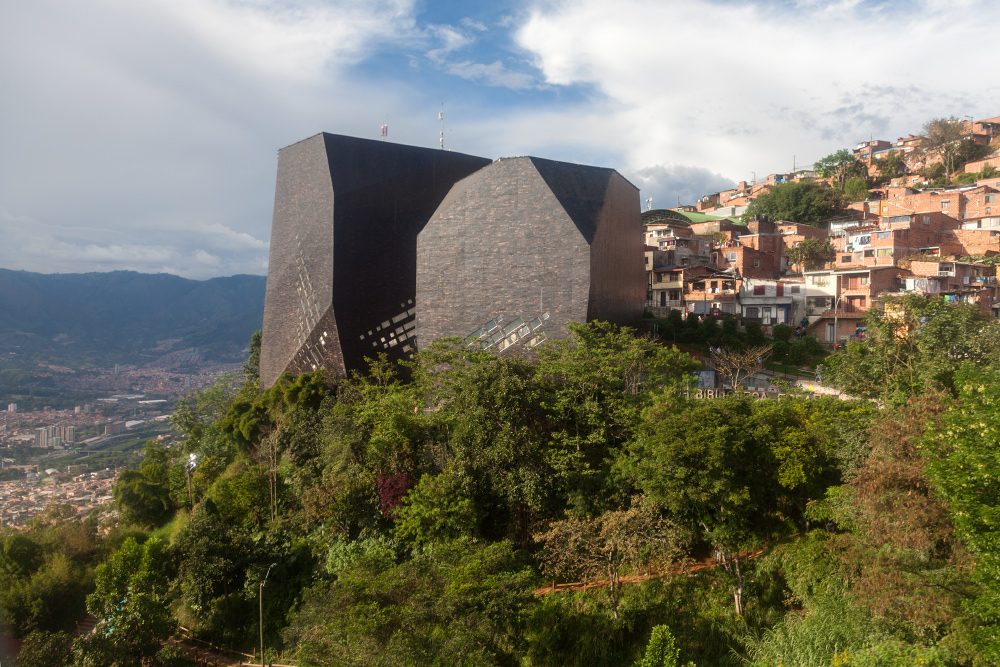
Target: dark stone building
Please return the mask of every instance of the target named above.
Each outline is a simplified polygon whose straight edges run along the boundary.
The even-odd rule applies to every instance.
[[[270,387],[283,372],[300,373],[324,366],[340,376],[364,368],[363,358],[383,351],[396,359],[413,352],[414,309],[416,296],[416,245],[417,235],[456,182],[490,163],[488,159],[451,152],[398,145],[323,133],[279,150],[260,366],[261,388]]]
[[[439,337],[459,336],[500,353],[514,346],[534,347],[549,337],[566,337],[569,322],[607,321],[635,325],[641,317],[645,296],[644,247],[638,190],[614,170],[526,157],[501,159],[456,183],[417,238],[417,332],[422,349]]]

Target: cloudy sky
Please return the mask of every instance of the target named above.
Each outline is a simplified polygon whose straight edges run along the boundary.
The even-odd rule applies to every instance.
[[[35,0],[0,4],[0,267],[45,272],[136,270],[202,278],[239,273],[265,273],[278,149],[322,130],[376,139],[387,121],[390,141],[428,147],[438,146],[438,112],[444,103],[446,148],[493,158],[524,154],[617,168],[660,208],[686,202],[744,180],[802,165],[871,137],[895,140],[939,116],[1000,116],[1000,85],[991,68],[1000,6],[995,0],[576,0],[494,0],[488,3],[391,0]]]

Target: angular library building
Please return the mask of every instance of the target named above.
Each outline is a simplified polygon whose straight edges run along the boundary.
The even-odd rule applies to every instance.
[[[280,150],[268,272],[260,367],[261,388],[271,387],[284,372],[295,374],[323,367],[339,376],[368,368],[364,358],[384,353],[391,359],[407,358],[440,337],[458,336],[475,346],[501,353],[539,346],[548,338],[568,336],[568,323],[601,320],[633,325],[641,317],[645,294],[639,191],[614,170],[526,157],[497,160],[323,133]]]
[[[457,153],[321,133],[280,150],[268,267],[260,365],[260,386],[267,389],[286,371],[294,375],[323,367],[340,376],[366,369],[364,358],[383,352],[394,358],[406,357],[413,349],[417,236],[455,182],[491,163],[489,159]]]

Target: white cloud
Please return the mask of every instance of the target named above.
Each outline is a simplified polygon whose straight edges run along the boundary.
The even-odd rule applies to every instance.
[[[318,79],[327,66],[355,63],[384,43],[413,41],[416,37],[412,0],[374,0],[362,3],[346,0],[323,2],[315,0],[281,3],[252,0],[241,2],[222,0],[153,0],[161,12],[184,26],[190,34],[199,36],[205,46],[242,65],[248,64],[262,72],[288,77]]]
[[[940,0],[878,5],[856,1],[782,3],[751,0],[739,3],[697,0],[683,2],[574,0],[536,6],[516,33],[517,43],[532,54],[545,82],[559,86],[583,86],[594,90],[607,112],[599,131],[613,138],[630,168],[669,163],[698,164],[738,181],[750,177],[750,172],[786,171],[874,135],[890,140],[920,128],[929,117],[954,114],[997,115],[1000,111],[1000,87],[975,67],[956,67],[953,59],[942,56],[941,44],[967,44],[964,60],[975,63],[993,41],[993,27],[1000,18],[1000,4],[968,0],[962,8]],[[564,108],[566,119],[579,116],[580,107]],[[578,129],[563,129],[557,123],[552,130],[563,136]],[[593,101],[579,105],[589,110]]]
[[[196,279],[240,273],[265,273],[267,264],[266,246],[260,249],[261,242],[247,243],[244,234],[212,228],[202,231],[186,230],[182,233],[149,234],[123,239],[121,233],[113,229],[66,227],[48,224],[23,216],[15,216],[0,207],[0,236],[5,242],[0,245],[0,266],[12,269],[51,273],[69,273],[95,271],[132,270],[149,273],[165,272]],[[242,240],[243,246],[222,242],[225,238]],[[134,242],[143,237],[146,242]]]
[[[468,17],[464,17],[458,22],[462,26],[473,30],[481,32],[485,32],[487,29],[486,25],[483,22],[474,20]]]
[[[454,52],[472,44],[475,40],[471,37],[451,26],[447,25],[437,25],[433,26],[429,26],[429,30],[440,45],[436,48],[429,50],[426,54],[429,59],[436,64],[440,65],[446,62],[446,57]]]
[[[656,165],[633,170],[625,170],[623,175],[639,188],[643,202],[643,209],[647,208],[645,200],[652,197],[652,208],[670,208],[680,204],[692,205],[702,196],[734,187],[736,183],[730,179],[701,167],[682,165]]]
[[[526,89],[535,86],[535,78],[527,73],[508,71],[500,61],[496,61],[488,65],[466,61],[449,64],[446,69],[448,73],[456,75],[468,80],[479,81],[491,86],[505,87],[514,90]]]

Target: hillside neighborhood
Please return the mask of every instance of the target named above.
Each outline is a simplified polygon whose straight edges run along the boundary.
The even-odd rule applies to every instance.
[[[865,336],[864,313],[886,295],[916,293],[976,304],[982,312],[1000,316],[995,263],[1000,255],[1000,156],[992,155],[1000,145],[1000,116],[983,120],[941,119],[928,123],[924,136],[909,135],[893,142],[873,139],[825,158],[812,169],[768,176],[759,183],[740,182],[736,188],[703,196],[696,205],[644,211],[647,316],[665,317],[671,310],[759,321],[761,325],[790,324],[830,349]],[[782,219],[758,211],[774,210],[764,205],[768,198],[809,195],[807,190],[840,199],[833,210],[812,219]]]

